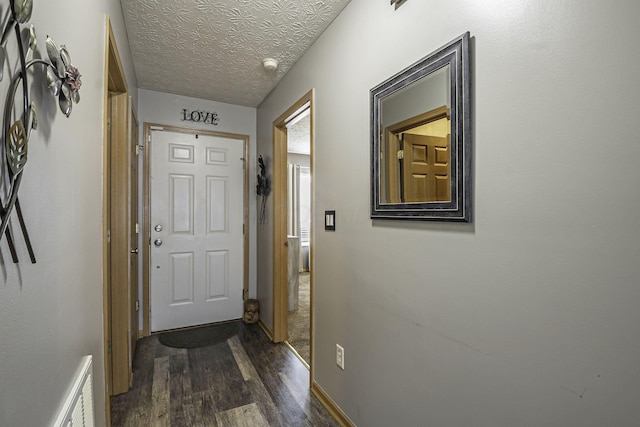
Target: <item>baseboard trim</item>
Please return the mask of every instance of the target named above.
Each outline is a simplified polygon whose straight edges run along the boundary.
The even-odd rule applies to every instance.
[[[289,349],[303,364],[306,368],[310,370],[310,366],[298,352],[290,343],[289,341],[284,341],[284,343]]]
[[[259,325],[262,329],[269,339],[269,340],[273,342],[273,334],[271,330],[261,321],[263,320],[259,320],[258,323]]]
[[[343,427],[357,427],[350,419],[325,391],[314,381],[312,381],[311,386],[311,391],[337,422]]]

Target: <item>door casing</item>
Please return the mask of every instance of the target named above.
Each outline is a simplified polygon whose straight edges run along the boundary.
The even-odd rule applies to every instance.
[[[134,142],[129,127],[133,112],[128,93],[127,84],[109,17],[106,16],[103,122],[103,234],[102,240],[103,260],[103,322],[106,423],[110,426],[110,397],[128,390],[132,380],[131,361],[133,350],[138,333],[135,306],[131,299],[137,289],[132,289],[132,250],[134,246],[131,241],[132,187],[138,184],[131,181],[131,159]]]
[[[130,331],[129,361],[132,367],[137,341],[139,337],[139,317],[138,313],[139,307],[139,239],[140,235],[139,212],[139,160],[140,156],[139,141],[139,124],[136,111],[131,97],[129,97],[129,121],[128,128],[130,143],[129,147],[130,151],[130,189],[131,193],[130,200],[130,216],[131,220],[130,227],[131,245],[130,268],[129,310],[131,316],[129,324]]]
[[[143,239],[142,270],[143,286],[142,290],[143,322],[142,336],[150,336],[150,277],[151,259],[150,255],[151,231],[151,205],[150,174],[151,158],[150,154],[151,144],[151,131],[156,130],[162,130],[179,133],[204,135],[242,140],[243,144],[244,171],[243,198],[243,210],[244,236],[243,301],[248,298],[249,254],[249,239],[250,235],[249,214],[249,171],[246,166],[249,159],[249,136],[245,135],[194,129],[151,123],[144,123],[144,139],[143,180]]]
[[[313,88],[284,113],[273,122],[273,209],[273,331],[269,330],[265,325],[261,324],[268,336],[275,342],[281,342],[287,339],[288,292],[287,246],[287,170],[287,123],[305,109],[308,102],[310,110],[310,137],[311,153],[310,157],[311,173],[311,212],[312,217],[310,241],[310,264],[311,268],[310,281],[310,388],[312,393],[337,421],[340,425],[354,426],[348,417],[314,379],[313,349],[314,345],[314,306],[315,262],[315,188],[316,184],[315,171],[315,92]]]
[[[271,335],[274,342],[282,342],[287,339],[288,319],[288,273],[287,262],[288,258],[287,221],[287,130],[286,125],[293,119],[308,108],[310,109],[310,153],[311,191],[311,214],[314,219],[315,205],[315,177],[314,154],[315,149],[314,112],[314,90],[312,89],[273,122],[273,212],[273,329]],[[315,235],[315,223],[312,219],[310,238],[310,349],[310,374],[313,379],[313,334],[314,300],[315,262],[314,257]]]

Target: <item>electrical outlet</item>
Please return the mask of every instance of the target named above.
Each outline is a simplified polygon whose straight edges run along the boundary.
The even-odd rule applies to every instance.
[[[340,368],[344,370],[344,348],[336,343],[336,363]]]

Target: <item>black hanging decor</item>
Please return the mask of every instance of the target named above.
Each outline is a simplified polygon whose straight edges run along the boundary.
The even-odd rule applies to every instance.
[[[271,188],[270,179],[267,174],[266,167],[265,163],[261,155],[258,158],[258,164],[260,172],[257,176],[257,186],[256,184],[257,195],[261,197],[260,201],[259,210],[259,220],[261,224],[264,224],[266,217],[266,200],[270,193]]]

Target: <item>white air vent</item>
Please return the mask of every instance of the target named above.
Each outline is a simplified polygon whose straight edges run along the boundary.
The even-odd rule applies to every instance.
[[[83,357],[76,376],[73,381],[71,389],[59,414],[53,427],[94,427],[95,424],[94,419],[93,394],[92,381],[92,355]]]

